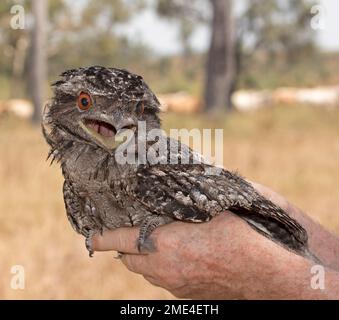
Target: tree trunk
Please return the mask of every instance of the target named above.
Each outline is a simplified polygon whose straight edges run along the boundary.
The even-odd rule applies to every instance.
[[[207,60],[206,80],[205,103],[205,111],[212,112],[218,112],[228,110],[225,108],[231,108],[231,95],[234,83],[235,73],[235,49],[234,28],[232,10],[232,0],[211,0],[213,10],[212,35],[210,47]]]
[[[23,88],[22,77],[23,79],[27,49],[29,45],[29,41],[25,36],[21,36],[16,42],[14,48],[12,67],[11,83],[10,92],[10,97],[15,98],[22,97],[24,91]]]
[[[40,123],[41,119],[42,109],[44,101],[44,96],[46,81],[46,43],[47,15],[47,0],[32,0],[32,9],[34,17],[34,28],[32,34],[32,58],[31,62],[30,67],[32,94],[32,98],[34,107],[34,111],[33,115],[32,120],[34,124]]]

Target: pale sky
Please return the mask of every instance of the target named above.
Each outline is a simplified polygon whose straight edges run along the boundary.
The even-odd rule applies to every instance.
[[[129,23],[127,27],[123,27],[123,33],[126,33],[131,39],[135,39],[150,46],[155,52],[162,54],[171,54],[181,52],[180,43],[178,40],[178,26],[174,23],[158,17],[151,11],[148,10],[143,12],[131,21]],[[321,24],[324,28],[316,30],[317,36],[317,41],[321,48],[325,50],[339,50],[339,0],[318,0],[317,2],[322,6],[322,10],[318,15],[321,19]],[[195,33],[192,39],[192,47],[200,51],[207,49],[209,38],[209,34],[208,29],[204,27],[200,27]],[[316,25],[319,25],[316,20]]]

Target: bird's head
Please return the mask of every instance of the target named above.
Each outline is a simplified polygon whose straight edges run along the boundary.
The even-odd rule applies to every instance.
[[[142,77],[121,69],[94,66],[69,70],[61,74],[61,79],[54,83],[54,96],[50,103],[45,107],[43,119],[44,132],[48,131],[51,140],[58,135],[69,140],[76,140],[98,146],[110,152],[119,145],[118,136],[123,135],[128,131],[137,134],[138,121],[145,121],[147,130],[161,127],[158,115],[160,108],[159,101],[144,81]]]

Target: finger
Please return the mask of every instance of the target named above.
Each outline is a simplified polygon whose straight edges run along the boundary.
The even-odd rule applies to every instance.
[[[148,257],[145,255],[127,254],[123,254],[121,258],[121,260],[126,267],[132,272],[148,276],[151,272],[151,268]]]
[[[139,233],[139,228],[119,228],[117,229],[104,231],[102,235],[98,234],[94,235],[92,241],[94,251],[108,251],[112,250],[117,251],[123,253],[136,254],[140,254],[137,247],[137,241]]]

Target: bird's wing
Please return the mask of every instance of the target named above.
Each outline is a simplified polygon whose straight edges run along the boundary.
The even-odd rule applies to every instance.
[[[137,184],[132,196],[148,210],[159,215],[165,214],[182,221],[201,222],[208,221],[214,216],[226,210],[230,210],[250,223],[254,228],[268,236],[281,242],[285,242],[289,246],[296,246],[307,243],[307,233],[298,222],[293,219],[279,207],[257,193],[251,185],[237,174],[222,169],[218,174],[211,174],[211,166],[203,164],[193,164],[163,165],[159,164],[151,166],[141,166],[137,172]]]
[[[241,206],[245,209],[249,210],[257,195],[253,188],[246,181],[236,174],[225,170],[215,172],[211,170],[214,167],[203,164],[191,164],[163,165],[159,164],[157,165],[140,167],[137,173],[137,186],[134,192],[139,201],[145,205],[151,210],[159,214],[170,214],[179,220],[204,221],[209,220],[212,216],[236,206]]]
[[[222,211],[227,209],[228,205],[220,206],[216,200],[217,189],[211,186],[218,179],[210,180],[207,176],[203,176],[204,169],[202,165],[153,165],[155,166],[140,167],[137,173],[137,186],[134,192],[136,199],[149,210],[157,214],[164,214],[172,216],[177,219],[186,221],[201,222],[210,220],[211,217]]]

